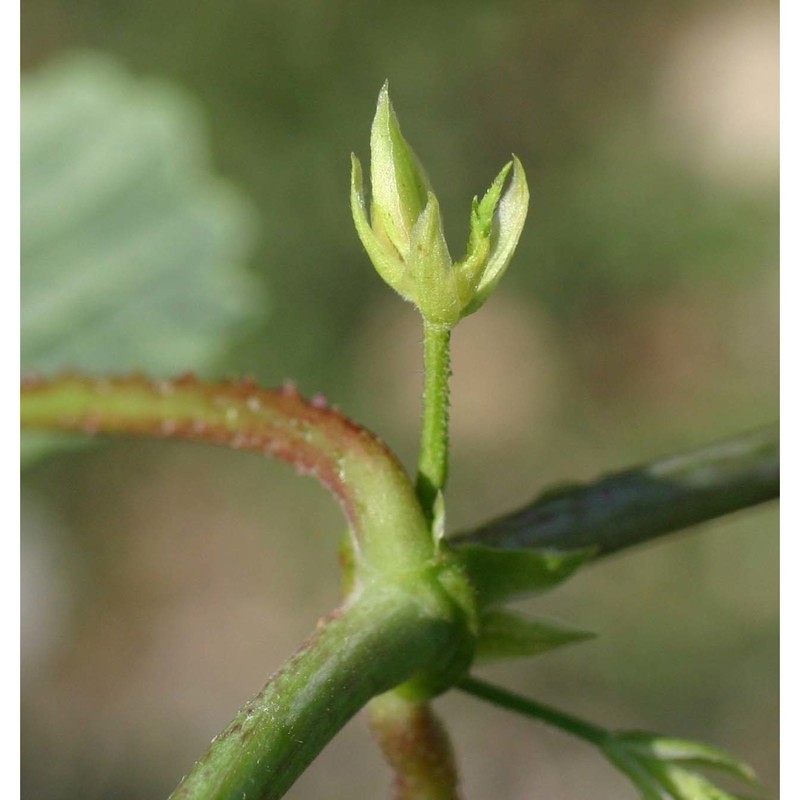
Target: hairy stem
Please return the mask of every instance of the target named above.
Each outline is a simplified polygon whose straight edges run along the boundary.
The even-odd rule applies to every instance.
[[[416,488],[418,498],[428,521],[433,520],[436,497],[444,488],[447,479],[449,442],[448,435],[450,361],[450,328],[424,321],[424,368],[425,374],[423,415],[418,474]]]
[[[380,440],[322,402],[309,403],[290,385],[278,390],[263,390],[246,380],[240,383],[204,383],[190,376],[170,381],[151,381],[138,376],[108,379],[93,379],[68,375],[50,380],[30,380],[23,383],[21,401],[22,427],[153,438],[183,439],[247,450],[285,460],[304,474],[312,474],[338,497],[353,533],[353,553],[356,572],[401,573],[419,568],[433,556],[433,547],[427,525],[410,482],[396,458]]]
[[[413,596],[372,587],[355,602],[323,621],[314,636],[271,678],[263,690],[247,703],[172,794],[170,800],[275,800],[281,797],[344,724],[372,698],[400,683],[433,660],[449,634],[446,625],[420,605]]]
[[[608,732],[604,729],[561,711],[475,678],[466,678],[457,683],[457,688],[466,693],[487,701],[498,706],[547,723],[594,745],[602,746],[608,737]]]
[[[459,800],[458,781],[452,747],[445,729],[433,712],[429,703],[409,701],[393,691],[372,699],[367,708],[370,727],[385,757],[395,772],[394,800]]]
[[[565,551],[596,547],[598,555],[605,555],[779,497],[779,437],[776,425],[696,450],[607,476],[590,485],[572,486],[545,494],[528,506],[486,524],[470,532],[457,535],[450,541],[454,545],[469,542],[502,549],[555,549]]]

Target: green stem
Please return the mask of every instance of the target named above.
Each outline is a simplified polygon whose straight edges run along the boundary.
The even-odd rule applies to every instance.
[[[96,379],[66,374],[54,379],[24,381],[21,396],[21,421],[24,428],[186,440],[231,447],[285,460],[304,474],[312,474],[338,497],[353,533],[353,565],[356,573],[376,571],[389,575],[418,570],[434,555],[430,534],[412,486],[396,458],[380,440],[333,409],[305,401],[291,384],[279,390],[262,390],[247,380],[239,383],[209,383],[187,376],[173,380],[152,381],[140,376]]]
[[[430,703],[410,701],[395,692],[389,692],[373,699],[368,706],[368,717],[371,730],[383,753],[395,773],[394,800],[459,800],[458,781],[453,751],[446,731],[431,709]]]
[[[344,608],[325,621],[309,641],[270,680],[260,694],[249,701],[172,794],[170,800],[275,800],[282,796],[330,740],[372,697],[386,692],[435,659],[450,635],[446,623],[420,606],[412,596],[371,586],[353,605]]]
[[[424,322],[424,403],[418,475],[416,485],[417,495],[427,519],[431,521],[434,515],[434,506],[439,492],[443,491],[447,479],[449,442],[448,434],[450,360],[450,327]]]
[[[606,476],[593,484],[572,486],[544,494],[531,504],[469,532],[452,537],[451,544],[472,543],[503,549],[555,549],[563,551],[596,548],[598,555],[607,555],[654,538],[777,498],[780,490],[779,461],[779,433],[776,425],[713,445]]]
[[[457,683],[457,688],[464,692],[525,716],[539,720],[597,746],[603,746],[609,735],[608,731],[569,714],[474,678],[466,678]]]

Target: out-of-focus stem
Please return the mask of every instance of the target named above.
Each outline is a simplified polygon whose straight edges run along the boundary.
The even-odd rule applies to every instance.
[[[395,800],[459,800],[457,773],[452,748],[446,731],[428,703],[408,701],[393,691],[372,699],[367,708],[370,727],[386,759],[395,772],[394,795]]]
[[[464,678],[457,685],[458,689],[493,704],[549,724],[588,742],[602,747],[609,735],[606,730],[574,716],[475,678]]]

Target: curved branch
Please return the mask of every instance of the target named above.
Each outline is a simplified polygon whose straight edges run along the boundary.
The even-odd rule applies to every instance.
[[[530,505],[451,539],[452,544],[474,543],[501,549],[553,549],[562,551],[595,548],[598,555],[605,555],[779,497],[779,431],[773,426],[720,443],[607,476],[592,484],[571,486],[544,494]]]
[[[410,481],[394,455],[378,438],[320,400],[306,402],[290,383],[278,390],[259,389],[252,381],[205,383],[190,375],[167,381],[153,381],[140,376],[95,379],[65,374],[52,380],[30,379],[22,382],[21,425],[30,428],[188,440],[252,451],[291,462],[301,473],[313,475],[335,494],[343,508],[353,533],[357,566],[380,566],[382,572],[401,572],[420,566],[433,556],[433,543]]]

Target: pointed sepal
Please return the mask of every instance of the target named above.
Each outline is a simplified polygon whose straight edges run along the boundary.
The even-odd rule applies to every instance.
[[[458,274],[459,293],[463,304],[467,308],[472,301],[474,293],[480,281],[488,262],[491,250],[491,242],[494,217],[507,176],[514,163],[510,161],[501,171],[480,201],[474,197],[470,217],[470,233],[468,241],[466,259],[455,267]]]
[[[479,622],[479,631],[476,649],[476,663],[483,663],[514,658],[532,657],[566,645],[573,644],[593,638],[594,634],[566,626],[556,622],[532,618],[515,612],[500,610],[489,610],[481,615]]]
[[[424,318],[430,323],[452,326],[458,321],[460,309],[456,292],[456,279],[443,230],[438,201],[434,195],[430,193],[424,210],[417,221],[412,232],[411,247],[408,257],[407,264],[410,280],[414,287],[414,300]]]
[[[388,82],[381,89],[371,131],[371,174],[373,213],[373,223],[378,222],[403,259],[408,258],[414,226],[429,200],[430,185],[421,163],[403,136],[388,93]]]
[[[512,180],[509,188],[500,201],[493,224],[491,252],[471,300],[461,315],[465,316],[477,310],[493,292],[506,270],[512,258],[520,238],[527,214],[529,194],[525,172],[519,159],[514,155]],[[500,176],[505,182],[505,176],[502,171]]]
[[[358,158],[353,154],[351,158],[351,210],[357,233],[366,251],[376,270],[386,283],[408,300],[407,270],[397,251],[388,239],[378,236],[368,219],[363,187],[362,169]]]
[[[473,544],[464,544],[455,548],[455,552],[465,567],[467,574],[477,593],[479,604],[483,608],[526,595],[541,593],[553,588],[564,582],[592,558],[594,550],[581,550],[566,552],[523,550],[504,550]]]

